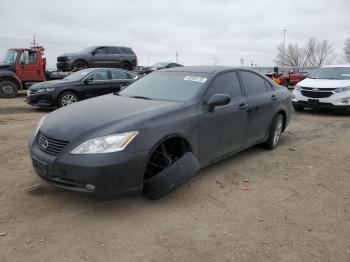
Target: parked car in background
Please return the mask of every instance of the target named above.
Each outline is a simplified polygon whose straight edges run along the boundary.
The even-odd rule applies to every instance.
[[[183,67],[183,65],[177,63],[169,62],[158,62],[160,63],[156,63],[149,67],[139,67],[138,72],[140,74],[145,75],[151,73],[151,72],[163,69],[170,68],[179,67]]]
[[[292,101],[294,109],[297,111],[301,111],[305,108],[321,108],[332,109],[345,112],[350,113],[350,65],[334,65],[322,67],[316,70],[307,78],[297,84],[293,92],[293,97]]]
[[[291,110],[291,95],[286,88],[275,84],[269,79],[251,70],[213,66],[197,66],[160,70],[142,78],[115,95],[111,94],[75,104],[50,113],[39,122],[36,133],[29,140],[30,150],[33,166],[38,175],[49,183],[64,189],[102,197],[119,195],[132,192],[143,192],[152,200],[163,196],[182,184],[196,173],[198,169],[252,146],[262,143],[269,149],[275,148],[278,144],[281,135],[289,123]]]
[[[84,69],[74,73],[61,80],[48,81],[32,85],[28,90],[26,100],[28,104],[41,107],[63,107],[82,100],[106,94],[120,91],[121,89],[137,80],[138,76],[128,71],[122,69],[102,68],[93,68],[89,69]]]
[[[286,86],[287,87],[290,85],[295,85],[299,82],[306,78],[317,68],[313,67],[292,67],[288,68],[284,68],[280,69],[281,73],[282,74],[278,77],[281,79],[282,85]]]
[[[133,70],[137,65],[137,57],[133,50],[129,47],[115,46],[92,46],[94,47],[89,47],[77,53],[70,53],[62,55],[57,58],[57,63],[56,65],[58,70],[66,71],[79,70],[87,68],[99,68],[103,67],[116,68],[120,68],[128,70]]]

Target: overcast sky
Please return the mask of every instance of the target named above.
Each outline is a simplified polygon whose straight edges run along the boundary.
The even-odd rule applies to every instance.
[[[262,0],[201,0],[124,0],[72,0],[68,1],[44,0],[0,0],[0,52],[1,58],[9,47],[28,47],[34,34],[40,44],[45,46],[49,66],[53,68],[57,56],[66,52],[73,52],[92,45],[121,45],[133,47],[139,58],[139,64],[146,65],[161,61],[175,61],[175,52],[179,53],[179,62],[187,65],[214,64],[238,66],[242,56],[247,67],[252,61],[259,66],[272,65],[276,54],[276,46],[283,41],[283,28],[287,29],[286,34],[286,44],[296,42],[302,45],[311,37],[321,40],[325,39],[332,43],[337,55],[336,62],[340,62],[342,50],[345,39],[350,37],[350,0],[319,0],[315,1],[297,0],[282,0],[278,1]]]

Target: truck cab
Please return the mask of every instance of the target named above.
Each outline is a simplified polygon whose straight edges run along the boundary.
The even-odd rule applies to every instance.
[[[33,83],[45,81],[45,76],[46,58],[43,57],[43,53],[44,49],[41,47],[36,47],[32,48],[27,48],[11,49],[7,50],[4,58],[0,64],[0,97],[16,97],[18,90],[24,90],[28,88]]]

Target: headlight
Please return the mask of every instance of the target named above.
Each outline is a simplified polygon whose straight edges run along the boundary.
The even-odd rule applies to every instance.
[[[40,128],[42,125],[47,115],[46,115],[42,117],[38,123],[36,130],[34,134],[35,138],[36,137],[38,132],[40,129]]]
[[[38,89],[37,93],[46,92],[51,92],[55,90],[54,88],[40,88],[42,89]]]
[[[337,88],[333,91],[337,92],[341,92],[348,91],[350,90],[350,86],[346,87],[340,88]]]
[[[103,153],[107,153],[120,151],[124,150],[129,143],[137,136],[138,132],[136,131],[129,132],[100,137],[90,139],[81,144],[70,152],[73,154],[84,154]]]
[[[295,88],[298,92],[299,91],[301,90],[301,86],[297,85],[296,84]]]

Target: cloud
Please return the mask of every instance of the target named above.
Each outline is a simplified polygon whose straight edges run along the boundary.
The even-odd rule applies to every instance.
[[[0,55],[4,54],[5,50],[12,47],[28,47],[34,34],[40,43],[46,47],[46,54],[49,66],[54,67],[58,55],[68,52],[77,51],[87,46],[108,44],[129,46],[133,48],[138,55],[140,64],[154,63],[160,61],[175,61],[175,52],[178,52],[180,61],[186,65],[215,63],[235,66],[240,65],[240,58],[243,57],[247,66],[252,61],[259,65],[272,65],[276,54],[276,46],[283,40],[283,28],[287,29],[286,36],[287,43],[296,42],[303,45],[309,38],[326,39],[332,43],[337,52],[341,54],[344,41],[349,37],[350,20],[347,16],[350,12],[350,2],[346,0],[337,0],[336,4],[328,0],[310,1],[295,0],[291,1],[276,1],[266,0],[236,1],[222,0],[218,1],[204,0],[184,1],[156,0],[140,1],[136,0],[120,1],[107,0],[103,1],[78,0],[68,1],[11,0],[0,2]]]

